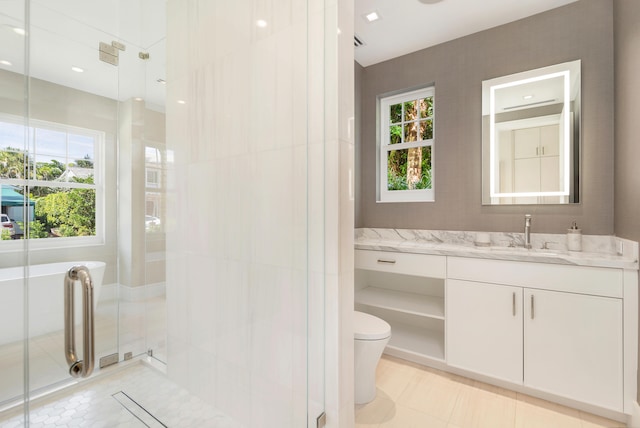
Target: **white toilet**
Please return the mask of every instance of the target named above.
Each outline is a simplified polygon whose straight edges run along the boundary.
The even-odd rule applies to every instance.
[[[363,312],[354,311],[354,348],[355,370],[355,404],[364,404],[371,401],[375,398],[376,392],[375,378],[377,365],[386,345],[390,339],[391,333],[391,327],[387,322],[377,317]]]

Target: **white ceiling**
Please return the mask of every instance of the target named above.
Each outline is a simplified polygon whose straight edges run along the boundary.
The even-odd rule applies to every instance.
[[[484,30],[568,4],[578,0],[445,0],[432,4],[425,4],[417,0],[355,0],[355,34],[366,44],[355,49],[355,60],[364,67]],[[375,10],[382,18],[370,24],[363,16]]]
[[[113,99],[125,100],[136,97],[143,98],[149,107],[159,109],[164,105],[165,87],[157,83],[157,78],[166,79],[165,24],[165,0],[31,0],[29,73],[33,77]],[[0,0],[0,60],[10,61],[11,66],[0,64],[0,68],[19,73],[24,73],[24,54],[25,38],[12,30],[16,27],[24,28],[24,0]],[[99,61],[99,42],[110,43],[117,40],[126,46],[126,50],[119,53],[119,67]],[[139,52],[146,52],[150,54],[149,60],[143,60],[138,57]],[[76,73],[71,70],[72,65],[84,69],[84,73]]]
[[[148,105],[163,108],[165,101],[165,88],[156,81],[166,78],[166,45],[165,41],[166,19],[166,0],[31,0],[31,15],[30,74],[34,77],[114,99],[123,100],[138,97],[144,98]],[[446,0],[433,4],[424,4],[417,0],[355,0],[355,32],[366,45],[355,49],[355,58],[361,65],[366,66],[570,3],[577,0]],[[13,27],[24,27],[24,0],[0,0],[0,60],[12,62],[11,66],[0,64],[0,68],[24,74],[24,37],[13,32]],[[98,47],[100,42],[110,43],[116,41],[126,44],[126,50],[120,53],[120,65],[116,67],[98,60]],[[368,24],[362,15],[374,10],[381,14],[381,20]],[[149,52],[150,59],[145,61],[138,58],[138,52]],[[71,71],[71,66],[78,66],[85,70],[82,74]]]

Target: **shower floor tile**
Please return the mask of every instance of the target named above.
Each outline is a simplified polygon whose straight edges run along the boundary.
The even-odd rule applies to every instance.
[[[99,301],[95,312],[96,362],[101,357],[118,352],[118,340],[121,347],[120,358],[126,352],[131,352],[135,356],[145,353],[152,348],[154,357],[162,361],[166,361],[166,310],[165,295],[132,302],[120,301],[110,299]],[[68,368],[64,353],[64,331],[60,330],[29,339],[29,352],[28,361],[30,369],[29,390],[36,391],[69,379]],[[0,345],[0,406],[21,397],[24,391],[24,377],[23,373],[25,361],[24,346],[23,341]],[[81,343],[80,329],[77,329],[78,343]]]
[[[98,378],[81,383],[62,392],[58,392],[31,405],[29,427],[35,428],[55,426],[102,427],[141,427],[150,426],[128,410],[116,399],[124,393],[151,415],[162,425],[170,427],[190,427],[241,428],[238,424],[166,378],[163,374],[141,362],[135,362],[123,369],[113,368],[113,373],[109,374],[105,373]],[[7,428],[21,427],[25,426],[23,414],[15,414],[6,418],[0,415],[0,426]]]

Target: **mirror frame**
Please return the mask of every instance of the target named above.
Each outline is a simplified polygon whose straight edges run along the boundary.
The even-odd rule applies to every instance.
[[[580,139],[581,59],[483,81],[482,110],[483,131],[482,146],[482,205],[560,204],[579,203]],[[562,126],[562,169],[564,173],[562,179],[562,187],[559,191],[521,192],[501,192],[497,189],[498,173],[496,162],[496,133],[499,127],[496,122],[496,91],[521,85],[557,78],[563,78],[563,112],[569,112],[573,114],[564,114]],[[543,101],[535,104],[551,105]],[[543,119],[546,115],[540,115],[537,119]],[[522,201],[522,198],[528,198],[530,202]],[[515,203],[512,198],[521,198]]]

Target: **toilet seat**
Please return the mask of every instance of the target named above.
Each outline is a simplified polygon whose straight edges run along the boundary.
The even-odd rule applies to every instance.
[[[357,311],[354,311],[354,340],[380,340],[389,338],[391,335],[391,327],[387,322],[379,318],[369,314]]]

